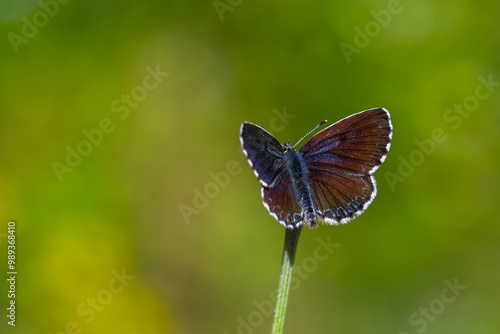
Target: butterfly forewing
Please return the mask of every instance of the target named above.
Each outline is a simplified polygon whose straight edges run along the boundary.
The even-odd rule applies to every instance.
[[[307,162],[314,165],[341,170],[348,173],[357,174],[372,174],[385,159],[390,146],[392,134],[392,127],[389,114],[384,108],[377,108],[364,111],[350,116],[339,121],[314,135],[300,150]]]
[[[261,127],[248,122],[244,122],[241,127],[240,134],[240,139],[243,151],[249,163],[262,185],[268,187],[272,184],[274,180],[283,166],[284,162],[284,155],[282,146],[277,139]]]

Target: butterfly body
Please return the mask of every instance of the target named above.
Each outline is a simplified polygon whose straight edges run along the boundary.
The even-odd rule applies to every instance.
[[[316,226],[315,210],[308,179],[308,171],[307,166],[301,154],[296,151],[294,147],[287,143],[285,146],[284,154],[286,167],[290,175],[291,182],[300,208],[303,213],[305,221],[312,227]]]
[[[390,147],[392,136],[392,127],[389,112],[382,108],[375,108],[351,115],[333,124],[312,136],[298,152],[289,142],[283,145],[273,136],[258,125],[246,122],[241,125],[240,140],[243,152],[262,186],[261,193],[264,205],[272,216],[287,228],[296,228],[306,223],[312,228],[316,226],[318,219],[328,224],[344,224],[361,214],[370,204],[376,196],[376,183],[373,174],[385,159]]]

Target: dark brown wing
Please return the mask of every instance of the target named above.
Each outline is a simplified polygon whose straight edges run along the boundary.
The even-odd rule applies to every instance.
[[[392,127],[388,111],[382,108],[377,108],[358,113],[343,119],[314,135],[300,150],[308,169],[308,178],[316,208],[316,213],[327,223],[331,224],[346,223],[360,214],[366,209],[376,196],[376,182],[371,174],[382,164],[389,150],[392,136]]]
[[[299,226],[302,222],[303,218],[290,179],[289,173],[285,166],[284,153],[282,145],[268,132],[262,128],[252,123],[244,122],[241,127],[240,134],[241,145],[249,163],[262,186],[261,193],[264,205],[273,217],[287,228],[291,228]]]
[[[240,132],[240,140],[243,151],[247,159],[255,174],[263,186],[269,187],[273,182],[276,177],[279,170],[284,164],[284,152],[282,146],[274,136],[259,126],[248,122],[244,122],[241,127]]]
[[[314,135],[300,150],[300,152],[308,164],[341,170],[349,173],[362,175],[371,174],[382,164],[389,150],[392,137],[392,126],[389,112],[382,108],[377,108],[368,110],[349,116],[339,121]]]
[[[261,190],[264,205],[272,216],[283,225],[288,228],[292,228],[297,227],[303,224],[303,216],[291,183],[288,171],[284,170],[279,173],[277,178],[272,187],[268,188],[263,186]]]
[[[353,177],[351,175],[340,172],[321,170],[315,170],[313,178],[310,178],[310,185],[317,215],[321,217],[323,221],[329,224],[343,224],[348,222],[365,211],[375,197],[377,192],[375,180],[371,175]]]

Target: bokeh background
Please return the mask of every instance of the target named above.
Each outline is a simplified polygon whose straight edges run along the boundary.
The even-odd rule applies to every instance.
[[[0,1],[0,218],[1,333],[269,333],[272,318],[267,309],[277,285],[285,230],[262,207],[258,183],[239,148],[238,132],[241,122],[250,121],[267,128],[282,142],[295,142],[323,118],[333,122],[361,110],[383,106],[391,112],[394,128],[393,143],[387,160],[377,172],[378,197],[364,214],[346,226],[323,226],[302,232],[296,263],[301,268],[289,300],[285,333],[498,333],[500,235],[499,212],[500,3],[492,1],[291,1],[46,1]],[[17,222],[17,327],[7,326],[6,235],[8,220]],[[326,242],[337,245],[331,254],[320,246]],[[85,133],[94,133],[91,145]]]

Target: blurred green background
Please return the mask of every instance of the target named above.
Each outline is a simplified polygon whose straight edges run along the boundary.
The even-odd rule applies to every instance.
[[[468,1],[245,1],[234,0],[206,1],[26,1],[0,1],[0,197],[0,268],[6,278],[6,232],[9,219],[17,223],[17,327],[7,326],[6,309],[8,301],[5,280],[1,284],[1,333],[269,333],[271,324],[270,297],[278,282],[284,230],[262,207],[259,185],[239,148],[238,132],[242,121],[251,121],[271,131],[282,142],[294,142],[323,119],[333,122],[361,110],[383,106],[391,112],[394,128],[392,148],[384,165],[377,172],[378,196],[363,216],[344,226],[324,226],[302,232],[295,264],[299,267],[290,297],[284,333],[498,333],[500,233],[499,212],[500,3]],[[322,245],[335,243],[332,254]]]

